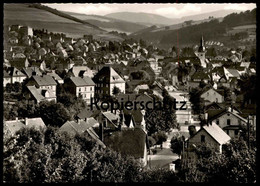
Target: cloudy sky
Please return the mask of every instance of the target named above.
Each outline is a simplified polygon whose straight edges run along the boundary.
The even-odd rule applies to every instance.
[[[71,4],[73,3],[59,4],[54,3],[50,4],[43,4],[59,10],[73,12],[86,14],[105,15],[110,13],[119,12],[141,12],[158,14],[166,17],[173,18],[180,18],[186,16],[204,13],[220,10],[232,10],[241,11],[250,10],[256,8],[256,4],[251,3],[245,4],[215,4],[185,4],[178,3],[170,4],[144,4],[146,3],[140,4],[126,4],[128,3],[120,4],[110,4],[106,3],[102,4]]]

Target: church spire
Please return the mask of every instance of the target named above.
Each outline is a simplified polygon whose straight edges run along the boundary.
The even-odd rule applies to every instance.
[[[201,36],[200,45],[198,51],[199,52],[205,52],[205,48],[204,43],[203,35]]]

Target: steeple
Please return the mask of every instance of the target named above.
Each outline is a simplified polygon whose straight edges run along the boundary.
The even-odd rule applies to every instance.
[[[202,36],[200,41],[200,45],[198,51],[199,52],[205,52],[205,49],[203,36]]]

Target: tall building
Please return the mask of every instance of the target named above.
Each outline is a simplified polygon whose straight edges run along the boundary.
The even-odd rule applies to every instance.
[[[195,55],[200,59],[201,65],[203,68],[206,68],[207,64],[206,63],[206,58],[205,56],[206,52],[206,48],[205,48],[203,36],[202,36],[200,41],[200,45],[198,49],[199,50],[195,52]]]
[[[112,67],[108,66],[104,66],[94,77],[93,79],[96,85],[95,89],[95,93],[100,96],[103,97],[104,95],[108,95],[112,96],[114,87],[116,87],[121,91],[119,92],[125,93],[125,82],[124,80]]]

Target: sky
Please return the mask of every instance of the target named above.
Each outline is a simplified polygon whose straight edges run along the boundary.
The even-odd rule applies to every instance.
[[[188,4],[174,3],[171,4],[167,3],[156,4],[146,3],[139,4],[135,3],[130,4],[128,3],[117,4],[105,3],[88,4],[86,3],[82,4],[76,3],[51,3],[47,4],[42,4],[54,8],[58,10],[73,12],[85,14],[104,15],[111,13],[120,12],[141,12],[157,14],[163,16],[170,18],[180,18],[184,16],[196,15],[219,10],[233,10],[238,12],[242,11],[251,10],[256,8],[256,4],[252,3],[228,4],[221,3],[223,4],[199,3],[194,4],[186,3]]]

